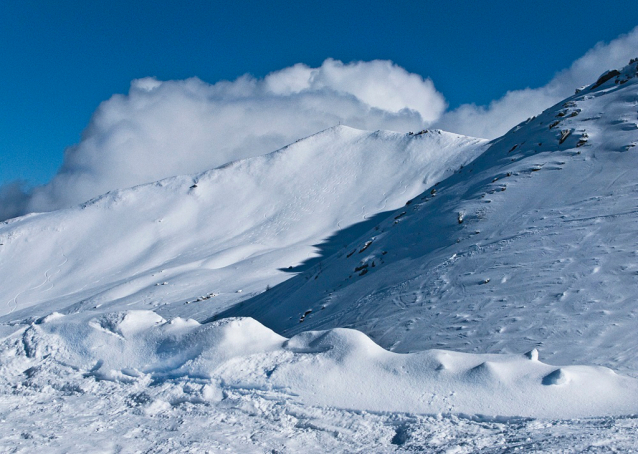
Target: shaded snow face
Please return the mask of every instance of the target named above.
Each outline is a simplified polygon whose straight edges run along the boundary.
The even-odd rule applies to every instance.
[[[579,366],[556,367],[540,362],[536,351],[523,355],[475,355],[436,350],[410,354],[397,354],[384,350],[359,331],[344,329],[305,332],[287,340],[252,319],[227,319],[202,325],[193,320],[179,318],[167,321],[150,311],[130,311],[93,317],[89,314],[47,317],[2,344],[5,357],[11,350],[14,356],[1,367],[6,381],[17,380],[24,374],[35,382],[46,382],[55,371],[47,368],[52,361],[73,369],[90,382],[96,379],[119,383],[158,384],[179,379],[208,385],[197,394],[202,401],[219,402],[230,389],[284,390],[308,405],[331,406],[350,409],[434,414],[439,413],[479,414],[489,416],[575,417],[623,414],[633,411],[638,405],[638,380],[617,375],[609,369]],[[150,402],[142,402],[151,412],[158,409]]]
[[[537,347],[545,358],[558,364],[593,363],[629,371],[638,370],[638,347],[636,333],[638,281],[638,246],[636,201],[638,182],[634,169],[638,168],[638,83],[636,62],[619,71],[608,73],[585,88],[494,141],[483,155],[442,183],[413,199],[411,204],[399,210],[336,255],[278,288],[226,314],[251,316],[288,337],[304,330],[349,326],[363,331],[385,348],[403,352],[434,348],[493,353],[519,353]]]

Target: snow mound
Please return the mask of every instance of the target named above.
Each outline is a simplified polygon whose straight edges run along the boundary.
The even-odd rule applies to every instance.
[[[63,319],[55,318],[39,325],[33,325],[24,331],[35,350],[46,345],[47,355],[56,350],[56,358],[65,363],[74,365],[101,379],[123,380],[148,374],[155,379],[173,378],[182,376],[195,377],[209,377],[220,364],[237,356],[248,356],[255,353],[262,353],[280,347],[285,339],[251,319],[227,319],[203,325],[194,320],[178,318],[168,321],[151,311],[129,311],[103,314],[94,319],[77,316],[67,316]]]
[[[51,362],[65,365],[84,374],[86,380],[96,379],[123,383],[156,384],[170,380],[185,379],[192,383],[209,384],[206,393],[212,401],[223,399],[224,390],[233,389],[279,390],[311,405],[360,410],[406,412],[426,414],[453,413],[490,416],[555,417],[574,417],[628,414],[638,409],[638,380],[618,375],[608,369],[600,367],[570,366],[558,368],[530,358],[526,355],[480,355],[433,350],[409,354],[398,354],[384,350],[362,333],[351,329],[305,332],[287,340],[250,318],[225,319],[206,324],[184,319],[165,320],[149,310],[104,315],[95,320],[84,314],[74,314],[33,325],[23,331],[21,342],[12,341],[15,350],[14,363],[19,360],[26,371],[4,365],[5,376],[31,373],[27,361],[48,360],[37,364],[41,378],[57,372]],[[8,350],[10,341],[5,340],[4,350]]]

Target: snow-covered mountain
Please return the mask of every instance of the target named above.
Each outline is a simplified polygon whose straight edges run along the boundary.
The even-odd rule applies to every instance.
[[[419,450],[438,452],[495,452],[507,447],[530,451],[606,449],[631,452],[638,441],[638,362],[636,328],[638,281],[638,176],[638,60],[621,70],[605,73],[598,81],[492,142],[436,131],[408,134],[357,131],[343,126],[329,129],[271,154],[241,161],[194,176],[182,176],[105,195],[76,208],[15,218],[0,225],[0,422],[0,447],[16,450],[81,451],[389,452]]]
[[[159,309],[164,314],[206,317],[241,299],[281,282],[317,252],[316,245],[339,230],[345,241],[358,235],[347,228],[398,206],[470,161],[483,151],[486,141],[438,131],[409,135],[382,131],[366,132],[339,125],[270,154],[235,162],[196,176],[182,176],[107,194],[76,208],[26,216],[0,224],[0,275],[4,276],[0,292],[0,322],[47,315],[53,311],[140,309]],[[195,303],[185,308],[186,301]]]
[[[638,371],[638,172],[638,81],[635,62],[620,71],[606,73],[599,80],[494,141],[483,155],[448,179],[420,195],[339,252],[323,260],[320,264],[242,307],[231,309],[226,315],[252,316],[287,336],[311,329],[349,327],[363,331],[383,347],[399,352],[438,348],[485,353],[516,353],[538,347],[543,358],[555,364],[597,364],[628,371]]]

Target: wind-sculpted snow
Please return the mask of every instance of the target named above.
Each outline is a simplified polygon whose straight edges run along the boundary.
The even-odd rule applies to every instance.
[[[45,371],[38,374],[29,366],[43,360],[73,368],[88,380],[105,380],[127,383],[161,383],[168,380],[189,379],[205,385],[200,398],[211,401],[221,401],[228,389],[280,391],[310,405],[373,411],[411,412],[424,414],[455,413],[490,416],[556,417],[560,418],[628,414],[638,408],[638,379],[620,376],[606,368],[579,366],[555,367],[539,361],[537,351],[524,355],[477,355],[438,350],[407,354],[398,354],[384,350],[359,331],[345,329],[304,332],[287,340],[252,319],[227,319],[202,325],[193,320],[177,319],[166,321],[152,311],[131,311],[93,317],[86,313],[45,318],[4,342],[3,352],[13,351],[12,359],[2,366],[6,380],[20,381],[22,376],[38,376],[41,383],[51,379]]]

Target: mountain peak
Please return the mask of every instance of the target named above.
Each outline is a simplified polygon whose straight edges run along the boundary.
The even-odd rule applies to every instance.
[[[9,320],[46,315],[41,311],[109,310],[127,304],[204,318],[284,280],[297,268],[316,255],[317,245],[333,235],[350,238],[349,227],[368,222],[381,212],[395,209],[417,194],[469,162],[484,150],[487,141],[456,135],[422,134],[418,136],[386,131],[364,131],[340,125],[301,140],[269,154],[237,161],[197,175],[178,176],[131,188],[114,191],[74,208],[20,218],[0,226],[0,272],[6,277],[1,292],[9,303],[0,312]],[[208,299],[210,294],[216,294],[214,307],[189,303]],[[41,285],[40,276],[46,276],[46,285]]]
[[[596,82],[591,85],[589,89],[594,90],[604,85],[613,80],[613,84],[618,85],[622,85],[638,75],[638,57],[630,60],[628,65],[619,70],[618,69],[614,69],[606,71],[598,78]]]

